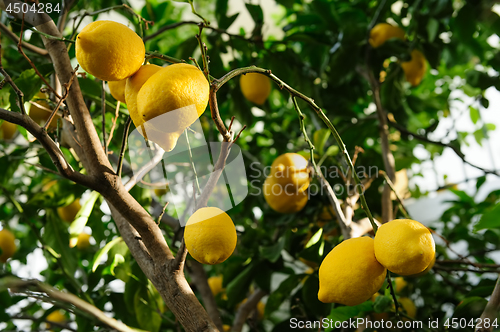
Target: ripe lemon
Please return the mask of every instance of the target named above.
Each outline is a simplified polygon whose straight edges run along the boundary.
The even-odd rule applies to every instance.
[[[421,272],[416,274],[410,275],[410,277],[419,277],[424,275],[428,273],[433,267],[435,263],[436,259],[435,255],[433,259],[431,262],[427,267],[426,269]]]
[[[0,261],[4,262],[5,263],[9,258],[13,256],[16,250],[15,239],[15,237],[12,232],[4,228],[4,229],[0,231],[0,248],[2,251],[0,255]]]
[[[431,262],[435,255],[435,244],[430,231],[423,225],[416,221],[408,219],[396,219],[384,224],[378,228],[375,238],[375,255],[378,261],[389,270],[400,275],[410,275],[422,272]]]
[[[66,322],[66,318],[59,310],[55,310],[57,311],[54,311],[46,317],[46,321],[49,322],[60,323],[64,323]],[[47,328],[50,328],[51,326],[51,325],[47,323]]]
[[[307,203],[308,199],[307,190],[300,189],[293,192],[286,192],[284,188],[275,177],[269,175],[266,179],[263,186],[263,194],[266,201],[272,209],[280,213],[295,213],[303,209]]]
[[[76,46],[75,51],[78,62],[85,71],[102,80],[111,81],[117,81],[122,80],[134,74],[141,66],[144,60],[145,54],[145,48],[142,39],[133,31],[123,24],[111,21],[103,20],[93,22],[87,25],[78,35],[76,39]]]
[[[83,250],[87,249],[90,245],[90,242],[89,242],[91,235],[83,232],[81,233],[80,233],[77,239],[77,243],[76,245],[79,250]]]
[[[271,90],[271,83],[268,77],[262,74],[256,73],[249,73],[240,76],[240,87],[243,94],[246,99],[258,105],[262,105],[266,101],[270,94]]]
[[[422,52],[418,50],[413,50],[411,53],[411,60],[406,62],[402,62],[401,65],[406,77],[406,79],[412,86],[416,86],[420,84],[422,80],[425,75],[427,68],[427,64],[426,59]]]
[[[11,140],[15,135],[17,131],[17,125],[13,123],[4,120],[0,126],[0,139],[9,140]]]
[[[213,207],[206,207],[198,210],[190,217],[185,227],[184,238],[186,247],[191,256],[199,262],[203,264],[209,264],[211,265],[221,263],[231,256],[236,246],[237,238],[236,230],[233,222],[229,216],[219,208]]]
[[[270,175],[274,177],[277,184],[281,185],[286,192],[293,193],[299,190],[306,190],[308,187],[310,182],[308,165],[308,161],[302,156],[296,153],[286,153],[281,155],[274,160],[271,166]]]
[[[398,293],[402,291],[407,285],[408,284],[406,280],[402,277],[396,277],[395,279],[394,277],[395,292]]]
[[[378,48],[388,40],[392,38],[397,38],[403,40],[405,36],[404,30],[398,27],[391,25],[387,23],[380,23],[375,25],[370,32],[369,43],[374,48]]]
[[[261,301],[259,301],[257,305],[258,316],[261,321],[264,317],[265,309],[266,304]]]
[[[46,122],[50,116],[52,111],[48,102],[46,101],[49,97],[45,93],[39,92],[32,101],[39,105],[30,104],[29,115],[36,123],[43,126]],[[48,128],[50,130],[57,128],[57,122],[60,116],[56,113],[50,124]],[[40,105],[41,107],[37,106]]]
[[[57,208],[57,211],[61,219],[67,222],[72,222],[75,218],[77,214],[81,207],[79,199],[75,199],[72,203],[66,206]]]
[[[226,332],[230,332],[231,328],[231,326],[226,324],[224,324],[223,327],[223,331]]]
[[[180,135],[184,130],[198,119],[207,107],[209,96],[209,84],[202,72],[194,66],[187,64],[174,64],[163,68],[149,78],[141,88],[137,96],[137,117],[134,123],[140,130],[145,131],[141,134],[159,145],[166,151],[171,151],[175,146]]]
[[[416,317],[417,309],[414,303],[410,298],[404,297],[400,297],[399,299],[398,297],[398,302],[406,312],[406,315],[413,319]],[[406,318],[404,318],[404,320],[409,320]]]
[[[214,297],[223,291],[223,285],[222,287],[223,281],[223,277],[221,276],[215,276],[208,278],[208,280],[207,280],[212,293]]]
[[[368,300],[379,290],[383,283],[387,272],[385,268],[375,259],[374,250],[374,240],[368,237],[347,239],[332,249],[332,251],[326,256],[321,265],[319,271],[319,286],[318,299],[325,303],[338,303],[351,306],[360,304]]]
[[[125,88],[127,80],[123,79],[124,80],[116,81],[110,81],[108,82],[108,86],[110,90],[111,95],[118,101],[122,103],[126,103],[125,96]]]

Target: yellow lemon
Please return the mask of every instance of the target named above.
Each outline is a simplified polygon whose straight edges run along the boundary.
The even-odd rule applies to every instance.
[[[408,284],[404,279],[403,277],[396,277],[395,279],[394,277],[395,292],[398,293],[402,291],[407,285]]]
[[[209,264],[211,265],[221,263],[231,256],[236,246],[237,238],[236,230],[233,221],[225,212],[218,208],[214,207],[206,207],[198,210],[190,217],[185,227],[184,238],[186,247],[191,256],[199,262],[203,264]]]
[[[430,231],[423,225],[416,221],[408,219],[396,219],[384,224],[378,228],[375,238],[375,255],[378,261],[390,271],[402,275],[410,275],[422,272],[431,262],[435,255],[435,244]]]
[[[116,81],[110,81],[108,82],[108,86],[110,90],[111,95],[118,101],[122,103],[126,103],[125,96],[125,88],[127,80],[123,79],[124,80]]]
[[[169,191],[168,187],[166,188],[155,188],[154,191],[155,195],[159,197],[161,197],[165,195]]]
[[[83,232],[81,233],[80,233],[77,239],[77,243],[76,245],[79,250],[83,250],[87,249],[90,245],[90,242],[89,242],[91,235]]]
[[[6,140],[11,140],[15,135],[17,131],[17,125],[13,123],[4,120],[0,126],[0,138]]]
[[[117,81],[122,80],[134,74],[141,66],[144,60],[145,54],[145,49],[143,41],[136,33],[126,26],[120,23],[104,20],[89,23],[79,34],[76,39],[76,46],[75,51],[78,62],[85,71],[102,80],[111,81]]]
[[[416,317],[417,309],[413,301],[410,299],[406,297],[400,297],[399,299],[398,297],[398,302],[406,312],[406,315],[413,319]],[[405,318],[403,319],[407,320],[409,319]]]
[[[270,94],[271,90],[271,84],[270,79],[266,76],[262,74],[256,73],[249,73],[240,76],[240,87],[243,94],[246,99],[256,104],[261,105],[266,101]]]
[[[319,271],[319,286],[318,299],[325,303],[338,303],[351,306],[360,304],[368,300],[379,290],[383,283],[387,272],[385,268],[375,259],[374,250],[374,240],[368,237],[347,239],[332,249],[322,262]]]
[[[226,332],[230,332],[231,328],[231,326],[226,324],[224,324],[223,327],[223,331]]]
[[[66,320],[66,318],[59,310],[55,310],[46,317],[46,319],[47,321],[59,323],[67,321]]]
[[[286,192],[292,193],[297,191],[297,189],[304,190],[308,188],[310,181],[309,174],[308,161],[302,156],[296,153],[286,153],[281,155],[274,160],[271,166],[270,175],[274,177],[277,184],[281,185]]]
[[[265,303],[264,303],[261,301],[259,301],[259,303],[257,305],[258,316],[261,321],[264,317],[265,309]]]
[[[411,60],[406,62],[402,62],[401,65],[406,77],[406,79],[412,86],[416,86],[420,84],[422,80],[425,75],[427,68],[427,64],[426,59],[422,52],[418,50],[413,50],[411,53]]]
[[[403,40],[405,36],[404,30],[398,27],[391,25],[387,23],[380,23],[375,25],[370,32],[369,42],[372,47],[375,48],[379,47],[383,44],[388,40],[392,38],[397,38]]]
[[[51,111],[49,103],[46,101],[49,97],[45,93],[39,92],[32,101],[39,105],[30,104],[29,115],[33,120],[40,125],[44,126],[46,122],[50,116],[52,111]],[[57,122],[60,116],[56,113],[50,124],[48,128],[50,130],[57,128]]]
[[[307,203],[308,199],[307,190],[303,190],[299,189],[294,192],[286,192],[283,187],[274,176],[270,176],[266,178],[263,187],[263,194],[266,201],[272,209],[280,213],[295,213],[303,209]]]
[[[428,273],[433,267],[435,263],[436,259],[435,255],[433,259],[431,262],[427,267],[426,269],[421,272],[416,274],[410,275],[410,277],[419,277],[424,275]]]
[[[221,276],[215,276],[208,278],[207,283],[208,281],[209,286],[214,297],[223,291],[223,285],[222,287],[223,281],[223,277]]]
[[[166,151],[171,151],[175,146],[180,135],[184,130],[198,119],[207,107],[209,96],[209,85],[204,75],[197,67],[187,64],[173,64],[160,70],[149,78],[142,86],[137,96],[137,120],[132,119],[137,127],[144,131],[142,135],[158,144]]]
[[[72,222],[75,218],[77,214],[81,207],[79,199],[75,199],[72,203],[66,206],[57,208],[57,211],[61,219],[67,222]]]
[[[15,251],[16,251],[15,238],[14,234],[8,230],[4,228],[4,229],[0,231],[0,248],[2,251],[0,255],[0,261],[5,262],[14,255]]]

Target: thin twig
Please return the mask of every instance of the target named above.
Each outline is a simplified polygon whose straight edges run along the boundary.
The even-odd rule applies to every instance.
[[[117,104],[115,111],[115,116],[112,122],[112,124],[110,132],[106,145],[106,147],[108,147],[110,143],[113,136],[113,135],[117,121],[119,115],[120,105],[120,101],[118,101]]]
[[[106,155],[107,157],[108,153],[106,138],[106,121],[105,117],[106,107],[106,101],[105,96],[106,98],[105,86],[105,82],[104,79],[101,83],[101,90],[102,88],[101,95],[101,102],[102,122],[102,139],[103,139],[102,143],[105,155]]]
[[[154,58],[166,61],[172,63],[185,63],[185,61],[181,59],[177,59],[173,57],[159,53],[160,52],[146,52],[146,60],[148,60]]]
[[[48,51],[44,49],[38,47],[24,41],[22,41],[22,44],[25,49],[43,56],[48,56]],[[5,25],[4,24],[0,22],[0,30],[5,33],[5,35],[17,44],[19,43],[20,38]]]
[[[132,121],[130,116],[129,116],[125,124],[125,126],[123,134],[121,147],[117,168],[116,175],[120,178],[122,177],[121,176],[123,165],[124,156],[127,144],[129,129],[130,131],[130,126]]]
[[[68,97],[70,88],[76,76],[79,65],[77,65],[72,73],[72,75],[68,83],[63,84],[65,89],[65,92],[63,96],[58,102],[56,106],[53,111],[52,111],[43,128],[47,130],[50,125],[52,120],[62,104],[66,99]]]
[[[383,175],[386,182],[394,193],[398,201],[402,212],[407,219],[411,219],[407,210],[403,202],[403,201],[396,190],[394,184],[388,176],[386,172],[382,170],[379,170],[379,174]]]
[[[22,39],[24,27],[24,20],[22,20],[21,27],[21,29],[19,41],[17,46],[19,53],[21,53],[26,60],[30,63],[31,67],[35,70],[36,74],[40,77],[45,84],[54,94],[58,99],[62,98],[48,82],[45,78],[39,71],[36,66],[31,60],[25,53],[22,48],[23,47],[22,43]]]
[[[162,219],[167,207],[169,204],[169,202],[166,202],[166,203],[163,207],[161,212],[157,219],[157,224],[160,225]]]

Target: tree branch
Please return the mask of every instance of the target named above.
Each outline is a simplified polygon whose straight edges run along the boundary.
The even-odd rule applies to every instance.
[[[500,275],[497,282],[489,300],[481,316],[479,321],[481,326],[480,327],[476,326],[475,332],[488,332],[493,331],[493,321],[498,318],[498,314],[500,307]],[[486,319],[489,319],[489,327],[484,327]]]
[[[262,289],[258,289],[251,295],[250,295],[245,303],[241,304],[236,315],[231,331],[235,332],[239,332],[241,331],[246,320],[249,315],[256,307],[259,302],[266,294]]]
[[[22,41],[22,46],[26,49],[30,51],[43,56],[48,57],[48,51],[44,49],[38,47],[24,41]],[[5,35],[18,45],[20,38],[7,27],[7,26],[0,22],[0,30],[5,33]]]
[[[208,314],[219,330],[223,330],[221,317],[215,301],[215,299],[209,286],[207,276],[202,264],[194,260],[188,260],[187,265],[188,271],[192,281],[196,287],[202,299]]]
[[[13,277],[6,277],[1,280],[0,285],[3,288],[8,288],[15,292],[22,292],[33,289],[47,294],[50,298],[73,305],[82,311],[88,313],[108,326],[120,332],[131,332],[135,331],[126,325],[106,315],[96,307],[84,301],[73,294],[62,292],[48,285],[42,283],[36,280],[24,280]]]

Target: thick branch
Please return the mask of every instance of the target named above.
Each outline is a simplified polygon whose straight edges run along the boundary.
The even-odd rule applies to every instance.
[[[70,164],[66,161],[62,152],[57,145],[51,138],[46,131],[31,119],[28,115],[24,115],[3,109],[0,108],[0,118],[9,122],[17,124],[25,128],[40,142],[51,158],[54,164],[62,176],[77,183],[84,185],[92,189],[96,189],[96,185],[92,178],[88,176],[73,170]]]
[[[48,51],[44,49],[38,47],[24,41],[22,41],[22,47],[30,51],[38,54],[44,56],[48,56]],[[19,37],[8,28],[7,26],[0,22],[0,30],[9,38],[14,42],[17,44],[19,43]]]
[[[190,260],[187,265],[188,270],[191,278],[202,299],[208,314],[217,327],[222,331],[223,330],[221,317],[218,308],[211,290],[207,281],[207,276],[202,264],[194,260]]]
[[[476,332],[488,332],[493,331],[493,326],[492,322],[498,317],[498,312],[500,308],[500,277],[499,277],[489,301],[484,310],[480,318],[481,326],[476,327]],[[486,318],[487,320],[488,318],[490,323],[488,328],[484,327]]]
[[[242,329],[246,320],[249,315],[256,307],[259,302],[266,294],[263,290],[259,289],[250,295],[245,303],[241,304],[236,315],[233,326],[231,331],[236,332],[240,332]]]

